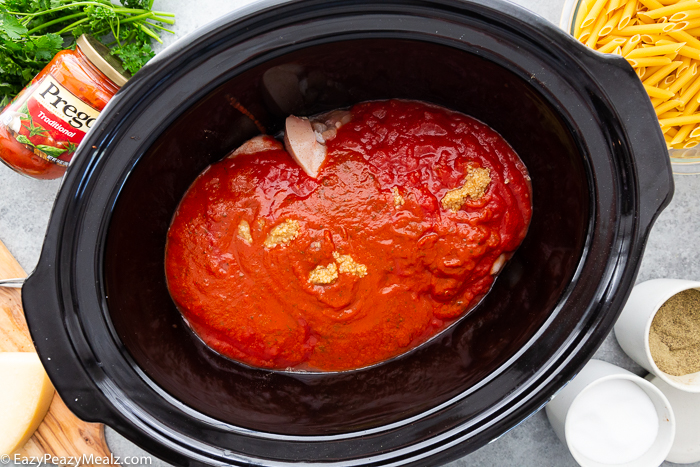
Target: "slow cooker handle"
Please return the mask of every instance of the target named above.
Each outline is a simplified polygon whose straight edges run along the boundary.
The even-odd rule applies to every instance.
[[[66,405],[76,416],[85,421],[107,423],[113,422],[114,418],[109,410],[111,406],[99,390],[83,365],[80,356],[82,350],[75,346],[69,337],[68,327],[78,322],[64,315],[64,311],[58,302],[57,277],[53,266],[55,262],[46,261],[47,257],[52,255],[47,251],[51,242],[46,242],[37,269],[26,279],[22,288],[22,301],[26,319],[36,349],[48,375]],[[50,310],[41,313],[38,310]]]
[[[608,98],[617,114],[617,119],[610,119],[609,124],[619,126],[620,121],[624,124],[619,128],[610,128],[613,136],[616,132],[627,140],[627,144],[630,149],[630,161],[623,157],[616,157],[615,162],[619,164],[633,163],[630,169],[636,171],[639,216],[637,220],[638,232],[644,243],[656,218],[669,203],[673,195],[674,185],[669,155],[657,117],[648,95],[633,69],[625,59],[616,55],[596,53],[586,48],[586,63]],[[617,156],[625,145],[615,143],[612,137],[615,147],[613,153]]]

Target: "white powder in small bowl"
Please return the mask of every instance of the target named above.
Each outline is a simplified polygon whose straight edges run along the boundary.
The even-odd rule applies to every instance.
[[[634,382],[626,380],[609,380],[591,386],[580,393],[569,409],[566,424],[566,438],[572,450],[576,450],[579,454],[595,462],[612,465],[624,464],[639,458],[652,446],[656,439],[659,427],[659,420],[654,404],[647,394]]]

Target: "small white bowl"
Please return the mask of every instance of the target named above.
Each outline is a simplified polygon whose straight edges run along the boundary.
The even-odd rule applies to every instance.
[[[669,402],[660,390],[648,381],[626,370],[606,362],[598,360],[590,360],[573,380],[568,383],[547,405],[545,409],[548,418],[555,432],[559,438],[569,449],[576,462],[583,467],[609,467],[613,464],[617,467],[656,467],[662,463],[671,449],[675,435],[675,418]],[[587,457],[572,446],[567,437],[567,431],[571,430],[568,416],[569,410],[581,393],[594,386],[610,380],[628,380],[638,385],[647,395],[651,400],[655,407],[659,422],[657,437],[649,449],[640,457],[630,462],[619,464],[600,463]]]
[[[666,458],[667,461],[680,464],[686,464],[700,462],[700,395],[679,390],[669,385],[656,376],[650,375],[646,378],[662,391],[670,403],[676,419],[676,435],[671,449]]]
[[[696,393],[700,393],[700,372],[679,376],[671,375],[660,370],[652,358],[649,343],[649,335],[652,321],[659,308],[669,299],[680,292],[694,288],[700,290],[700,282],[675,279],[654,279],[639,284],[635,286],[623,310],[614,327],[615,336],[625,353],[641,366],[673,387],[685,391]]]

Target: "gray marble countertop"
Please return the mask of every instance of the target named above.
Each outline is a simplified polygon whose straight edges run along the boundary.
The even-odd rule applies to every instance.
[[[663,277],[698,280],[700,276],[700,262],[697,251],[700,239],[700,176],[675,176],[676,189],[673,200],[657,221],[652,231],[641,266],[638,282]],[[0,165],[0,237],[26,270],[31,272],[37,261],[54,199],[61,181],[41,181],[25,178]],[[473,465],[484,466],[573,466],[577,465],[565,446],[557,439],[546,418],[544,411],[540,411],[500,438],[466,457],[453,462],[450,467]],[[155,0],[154,9],[173,12],[177,15],[176,35],[164,38],[164,44],[155,48],[159,51],[181,37],[212,20],[255,0]],[[646,372],[624,354],[611,332],[594,357],[620,366],[641,375]],[[516,2],[558,25],[564,0],[517,0]],[[119,456],[135,456],[148,454],[107,427],[107,440],[112,451]],[[153,465],[164,466],[168,464],[154,458]]]

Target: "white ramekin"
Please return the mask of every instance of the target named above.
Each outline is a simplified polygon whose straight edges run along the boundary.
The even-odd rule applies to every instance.
[[[669,385],[659,378],[650,374],[646,379],[660,389],[667,398],[670,403],[676,419],[676,433],[672,447],[666,458],[667,461],[680,464],[686,464],[700,462],[700,394],[679,390]]]
[[[645,454],[633,461],[623,464],[616,464],[617,467],[656,467],[662,463],[671,449],[675,435],[675,418],[669,401],[659,389],[648,381],[626,370],[606,362],[598,360],[590,360],[573,380],[568,383],[546,406],[546,414],[555,432],[559,438],[569,449],[576,462],[583,467],[610,467],[610,464],[603,464],[590,459],[570,445],[566,430],[570,430],[567,416],[571,407],[582,392],[595,385],[612,380],[627,380],[636,384],[648,395],[655,407],[659,421],[658,433],[655,441]]]
[[[659,308],[671,297],[683,291],[694,288],[700,290],[700,282],[676,279],[654,279],[639,284],[635,286],[623,310],[614,327],[615,336],[623,350],[638,364],[671,386],[680,390],[696,393],[700,393],[700,372],[679,376],[674,376],[664,372],[658,368],[651,355],[649,343],[649,335],[652,321]]]

